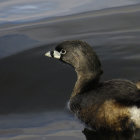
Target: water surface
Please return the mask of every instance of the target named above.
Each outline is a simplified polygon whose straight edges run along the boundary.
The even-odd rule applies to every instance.
[[[5,21],[5,23],[0,26],[0,81],[1,88],[0,99],[0,140],[56,140],[54,139],[61,140],[84,140],[93,138],[89,132],[88,134],[84,131],[84,125],[79,122],[71,113],[67,111],[66,105],[72,91],[76,79],[76,75],[73,69],[69,66],[65,65],[58,61],[50,59],[44,56],[44,53],[49,50],[54,48],[58,43],[64,40],[78,39],[86,41],[92,46],[99,56],[103,67],[104,73],[101,80],[106,80],[114,78],[121,78],[136,81],[140,80],[140,38],[139,40],[140,32],[140,4],[134,5],[139,1],[130,1],[124,0],[121,5],[113,0],[107,2],[110,3],[110,7],[104,6],[99,6],[105,4],[98,1],[97,7],[91,11],[90,10],[92,1],[88,0],[86,4],[84,3],[80,3],[86,6],[79,5],[79,12],[76,3],[75,4],[76,10],[73,10],[74,14],[70,13],[66,16],[62,12],[60,17],[52,16],[49,20],[47,16],[44,19],[33,21],[34,17],[31,21],[27,20],[29,17],[27,16],[24,22],[18,16],[17,18],[23,23],[8,23],[6,18],[17,20],[5,13]],[[32,11],[36,9],[32,4],[21,7],[20,2],[18,9],[20,15],[20,9],[27,10],[22,16],[23,18],[30,9]],[[1,2],[5,7],[14,5],[14,1]],[[136,137],[139,138],[139,132]],[[53,8],[53,4],[49,3]],[[85,9],[87,5],[89,9]],[[107,139],[106,134],[104,137]]]

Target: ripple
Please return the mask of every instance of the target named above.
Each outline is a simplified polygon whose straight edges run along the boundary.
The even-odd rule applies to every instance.
[[[55,0],[51,1],[52,0],[40,0],[39,2],[36,0],[29,0],[31,1],[23,0],[18,1],[16,0],[9,0],[7,1],[1,1],[0,4],[0,21],[1,23],[6,22],[16,22],[14,21],[21,22],[25,22],[35,20],[37,20],[41,18],[45,18],[57,16],[61,16],[68,15],[85,12],[85,11],[98,10],[108,8],[118,7],[122,6],[133,5],[139,3],[137,0],[130,1],[128,0],[121,0],[121,4],[119,1],[113,0],[108,0],[104,1],[100,0],[85,0],[87,1],[75,0],[68,1],[62,0],[58,0],[60,1]]]

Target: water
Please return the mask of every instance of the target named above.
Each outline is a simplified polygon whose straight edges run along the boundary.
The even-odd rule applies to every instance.
[[[47,50],[53,49],[58,43],[64,40],[79,39],[87,41],[92,46],[99,56],[103,67],[104,73],[101,80],[116,78],[130,79],[128,80],[136,81],[140,80],[140,38],[140,6],[139,1],[124,1],[120,4],[114,1],[108,1],[109,5],[98,1],[97,6],[96,5],[91,12],[93,2],[89,0],[85,5],[84,1],[81,5],[74,4],[76,8],[71,13],[70,10],[64,14],[66,12],[58,12],[61,16],[55,14],[57,13],[50,12],[50,17],[41,12],[46,17],[39,20],[37,15],[36,19],[27,17],[25,16],[28,14],[18,13],[23,15],[17,19],[13,17],[9,14],[5,15],[4,24],[1,24],[0,29],[0,83],[1,87],[0,100],[0,140],[56,140],[54,139],[61,140],[74,140],[109,139],[132,139],[131,135],[123,136],[120,134],[98,134],[85,130],[83,125],[68,111],[66,105],[72,91],[76,79],[76,75],[73,69],[69,66],[63,64],[56,60],[53,60],[45,57],[44,54]],[[20,3],[17,9],[28,10],[33,10],[36,8],[30,3],[26,8],[23,4],[21,8]],[[138,131],[134,139],[140,139]],[[6,19],[12,19],[13,21],[9,23]],[[14,5],[14,1],[11,1],[11,5]],[[54,8],[52,3],[52,12]]]
[[[137,0],[123,0],[119,1],[113,0],[108,0],[104,1],[100,0],[85,0],[87,1],[81,0],[70,0],[72,1],[64,0],[58,0],[60,1],[54,0],[39,0],[41,1],[33,0],[29,0],[31,1],[25,0],[19,0],[21,1],[13,0],[1,0],[0,3],[0,23],[4,23],[9,22],[11,23],[28,22],[35,20],[38,20],[44,18],[48,18],[60,16],[69,15],[76,13],[79,13],[87,11],[96,10],[107,8],[117,7],[135,4],[139,3],[139,1]]]

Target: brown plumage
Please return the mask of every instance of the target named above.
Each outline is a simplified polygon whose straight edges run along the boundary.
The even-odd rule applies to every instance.
[[[124,106],[120,104],[113,100],[107,100],[102,104],[98,110],[97,112],[96,108],[97,110],[96,106],[88,106],[87,108],[81,109],[80,113],[80,118],[85,122],[91,127],[95,126],[95,130],[99,129],[100,128],[110,129],[110,128],[115,131],[120,131],[125,127],[122,125],[125,125],[126,129],[129,129],[130,125],[129,127],[131,121],[129,120],[130,114],[126,106]]]
[[[61,43],[56,47],[54,51],[48,52],[44,55],[51,57],[56,58],[65,63],[69,64],[74,67],[77,74],[77,80],[71,96],[69,102],[69,107],[72,112],[76,114],[77,117],[89,127],[95,130],[105,130],[118,131],[133,130],[140,127],[140,96],[139,85],[127,80],[115,79],[103,82],[100,82],[100,77],[103,72],[102,70],[100,61],[94,50],[85,42],[77,40],[72,41],[65,41]]]

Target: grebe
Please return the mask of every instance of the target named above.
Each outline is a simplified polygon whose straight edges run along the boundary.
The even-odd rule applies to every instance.
[[[135,130],[136,128],[140,128],[140,91],[137,87],[135,83],[127,80],[117,79],[110,80],[108,81],[100,82],[100,77],[103,73],[100,61],[97,55],[90,45],[83,41],[77,40],[71,41],[65,41],[56,46],[55,50],[45,53],[45,56],[56,58],[65,63],[67,63],[73,66],[77,74],[77,80],[71,96],[69,102],[69,107],[72,112],[76,114],[76,116],[90,128],[96,130],[104,130],[119,131],[117,132],[128,130]]]

